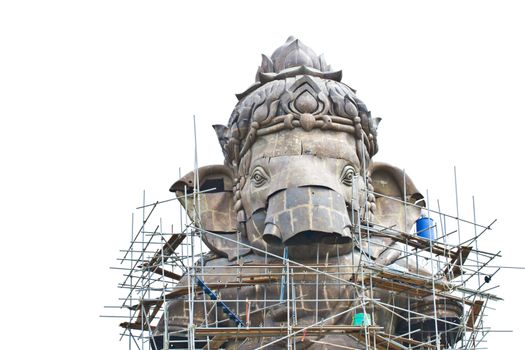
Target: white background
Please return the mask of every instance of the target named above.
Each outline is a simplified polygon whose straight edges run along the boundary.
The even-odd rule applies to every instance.
[[[524,12],[518,1],[482,1],[288,2],[282,1],[228,2],[125,1],[3,1],[0,6],[0,127],[1,265],[1,348],[126,349],[127,342],[119,342],[119,320],[98,317],[111,312],[102,306],[118,304],[120,273],[110,269],[129,239],[130,214],[141,201],[143,188],[151,200],[169,198],[168,188],[177,178],[179,166],[184,173],[193,168],[192,115],[197,115],[200,165],[223,162],[211,124],[226,123],[236,102],[235,94],[252,84],[262,53],[269,55],[291,34],[298,37],[338,69],[343,69],[343,81],[354,88],[375,116],[384,118],[379,127],[379,152],[376,158],[404,168],[422,191],[429,191],[431,206],[438,197],[448,211],[455,213],[453,166],[457,166],[461,216],[472,218],[472,195],[476,196],[477,220],[485,225],[498,218],[493,230],[480,238],[481,249],[504,252],[496,265],[523,266],[523,186],[524,113],[523,100],[525,75]],[[486,344],[490,349],[521,349],[525,335],[523,295],[525,270],[506,270],[496,275],[490,285],[505,301],[491,304],[496,310],[487,310],[486,324],[497,330],[514,330],[510,333],[491,333]]]

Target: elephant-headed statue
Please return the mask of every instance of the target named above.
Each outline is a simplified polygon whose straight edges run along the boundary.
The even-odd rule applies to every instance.
[[[167,327],[172,339],[186,340],[189,320],[196,326],[219,327],[224,332],[214,338],[225,349],[254,349],[264,345],[269,349],[287,349],[291,341],[300,342],[301,348],[318,349],[341,348],[364,349],[369,345],[362,332],[355,332],[355,315],[364,315],[370,333],[375,330],[388,338],[411,329],[401,311],[412,305],[417,297],[388,287],[384,272],[431,276],[432,272],[413,256],[399,237],[408,234],[426,203],[408,175],[399,168],[371,160],[378,150],[377,129],[381,118],[373,118],[364,103],[356,97],[355,90],[341,82],[342,72],[332,70],[322,57],[296,39],[291,37],[270,56],[263,55],[255,83],[240,95],[227,125],[214,125],[224,156],[224,164],[202,167],[176,181],[169,190],[178,196],[195,225],[195,231],[210,250],[195,266],[194,273],[183,276],[178,285],[196,284],[195,302],[189,303],[187,294],[168,300],[167,309],[154,334],[160,339]],[[450,323],[460,317],[463,310],[457,303],[441,302],[443,319]],[[235,331],[244,327],[262,330],[256,337]],[[458,337],[458,332],[451,331],[441,340],[452,344]],[[423,322],[412,327],[423,327],[412,338],[424,340]],[[204,346],[205,337],[195,333],[197,347]],[[221,301],[225,314],[219,308],[213,296]],[[340,331],[329,332],[320,330],[335,329]],[[295,337],[286,337],[295,331]]]

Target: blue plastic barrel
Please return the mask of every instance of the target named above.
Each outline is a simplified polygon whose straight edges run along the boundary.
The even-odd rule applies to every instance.
[[[424,238],[430,240],[434,240],[436,237],[434,220],[429,217],[423,216],[416,220],[416,225],[417,235],[422,238]]]

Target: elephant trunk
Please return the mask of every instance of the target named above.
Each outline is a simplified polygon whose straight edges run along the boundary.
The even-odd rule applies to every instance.
[[[274,193],[269,197],[263,237],[268,244],[300,245],[311,243],[329,243],[342,244],[351,242],[351,225],[345,200],[342,195],[326,187],[311,186],[293,187]]]

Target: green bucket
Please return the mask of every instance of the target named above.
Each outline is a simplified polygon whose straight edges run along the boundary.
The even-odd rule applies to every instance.
[[[367,326],[371,325],[371,319],[369,314],[361,313],[357,313],[353,316],[353,320],[352,325],[355,326]]]

